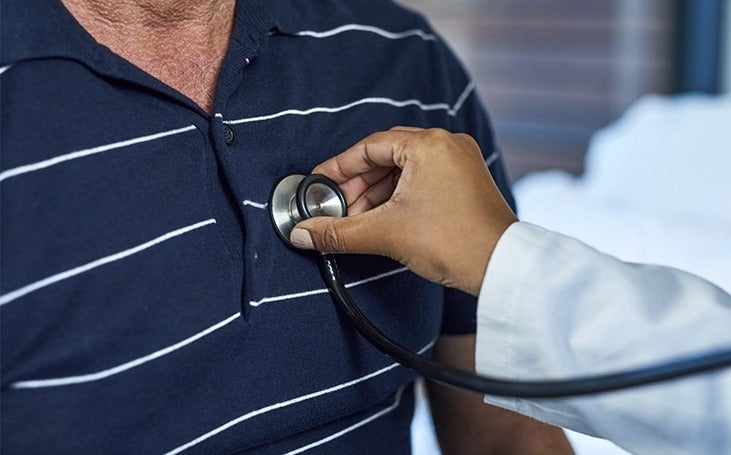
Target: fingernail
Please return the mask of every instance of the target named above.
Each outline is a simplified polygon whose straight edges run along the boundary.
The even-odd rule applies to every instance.
[[[290,240],[293,245],[298,248],[305,249],[314,249],[312,238],[310,234],[306,229],[296,228],[291,231],[290,236]]]

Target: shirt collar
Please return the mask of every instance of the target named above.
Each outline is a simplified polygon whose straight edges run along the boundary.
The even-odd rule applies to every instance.
[[[16,63],[21,61],[55,57],[61,57],[81,59],[85,58],[90,45],[96,44],[92,37],[81,27],[59,1],[43,2],[31,1],[8,1],[2,3],[2,30],[3,52],[1,57],[3,65]]]
[[[1,66],[13,64],[21,61],[48,58],[66,58],[79,60],[104,72],[113,72],[119,65],[119,60],[111,57],[80,25],[59,0],[53,1],[23,0],[25,1],[3,1],[1,20],[3,51],[0,57]],[[232,40],[256,53],[271,30],[294,31],[302,26],[302,16],[291,0],[238,0],[236,11],[234,33]]]

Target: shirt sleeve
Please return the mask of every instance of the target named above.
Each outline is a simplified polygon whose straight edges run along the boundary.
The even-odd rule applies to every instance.
[[[496,143],[495,136],[489,115],[481,100],[476,87],[470,81],[470,77],[458,60],[445,45],[443,51],[445,55],[444,60],[449,68],[453,79],[459,81],[453,84],[454,114],[448,129],[453,133],[465,133],[470,135],[478,144],[488,167],[501,193],[513,210],[518,212],[508,176],[505,169],[502,154]],[[454,289],[445,289],[445,304],[442,323],[442,333],[448,335],[474,334],[476,330],[476,321],[477,301],[475,297]]]
[[[519,221],[512,225],[499,241],[488,266],[479,297],[476,366],[481,374],[513,379],[557,379],[618,371],[731,346],[731,296],[712,284],[690,274],[666,267],[626,263],[598,252],[578,241]],[[731,395],[731,372],[722,371],[665,383],[592,396],[554,400],[526,400],[486,396],[486,402],[520,412],[549,423],[608,439],[634,453],[695,454],[731,453]]]

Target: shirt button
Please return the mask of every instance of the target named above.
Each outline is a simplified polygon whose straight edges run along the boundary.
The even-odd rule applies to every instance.
[[[231,145],[233,143],[234,139],[234,133],[232,129],[227,125],[223,125],[223,128],[224,138],[227,145]]]

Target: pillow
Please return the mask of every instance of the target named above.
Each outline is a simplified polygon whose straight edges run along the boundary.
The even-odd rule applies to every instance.
[[[731,95],[718,96],[692,94],[673,97],[646,96],[633,105],[618,121],[599,131],[592,137],[586,159],[586,171],[582,179],[583,185],[598,199],[615,205],[624,205],[646,210],[667,212],[675,215],[731,224],[731,184],[727,172],[731,167]]]

